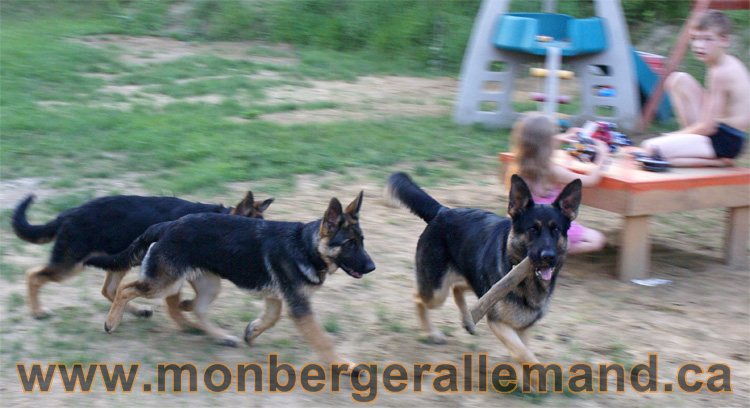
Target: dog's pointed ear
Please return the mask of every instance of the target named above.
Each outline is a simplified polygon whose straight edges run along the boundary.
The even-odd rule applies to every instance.
[[[254,202],[254,208],[259,212],[262,214],[271,204],[273,201],[274,203],[274,198],[270,198],[260,202]]]
[[[361,208],[363,197],[363,190],[358,195],[347,207],[345,213],[351,216],[356,219],[358,215]]]
[[[338,229],[341,219],[343,213],[341,204],[338,199],[334,197],[331,200],[321,222],[320,232],[321,236],[332,236]]]
[[[246,217],[254,216],[255,213],[254,200],[252,191],[248,191],[242,201],[235,206],[229,213],[233,215],[238,215]]]
[[[567,185],[555,200],[553,206],[557,208],[571,221],[577,217],[578,211],[582,198],[582,183],[580,179],[576,179]]]
[[[534,205],[530,190],[524,180],[515,173],[511,178],[511,186],[509,196],[508,213],[511,218],[515,218],[530,208]]]

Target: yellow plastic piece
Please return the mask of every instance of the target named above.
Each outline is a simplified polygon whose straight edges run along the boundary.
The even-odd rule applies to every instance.
[[[546,77],[548,74],[548,70],[543,68],[530,68],[530,75],[537,77]],[[557,74],[560,79],[564,79],[568,80],[574,78],[574,72],[565,70],[557,70]]]

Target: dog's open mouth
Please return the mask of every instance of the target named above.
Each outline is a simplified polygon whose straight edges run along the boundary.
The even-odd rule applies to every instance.
[[[355,278],[358,279],[362,278],[363,274],[363,273],[358,272],[354,271],[346,266],[344,265],[339,265],[346,273]]]
[[[537,278],[541,279],[545,281],[549,281],[552,279],[554,268],[554,266],[548,266],[544,267],[538,267],[535,269],[535,273],[537,277]]]

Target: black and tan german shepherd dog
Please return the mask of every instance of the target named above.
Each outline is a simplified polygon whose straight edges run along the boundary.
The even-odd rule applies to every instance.
[[[195,327],[209,334],[221,344],[236,346],[239,340],[212,324],[207,317],[208,308],[220,291],[222,279],[226,279],[243,289],[260,292],[265,295],[266,309],[261,317],[247,325],[243,339],[248,343],[278,322],[284,303],[299,330],[316,351],[329,363],[339,361],[331,341],[316,321],[311,306],[310,294],[324,283],[326,277],[340,267],[355,279],[376,269],[364,247],[362,231],[359,224],[359,215],[363,195],[361,191],[357,198],[344,210],[337,198],[332,198],[322,219],[307,223],[256,220],[213,214],[197,214],[184,217],[176,221],[154,225],[132,243],[128,249],[114,256],[90,258],[86,263],[116,271],[142,263],[139,280],[119,287],[105,324],[105,330],[110,333],[119,325],[127,302],[137,297],[153,298],[166,296],[170,316],[183,328]],[[185,281],[192,282],[196,292],[192,310],[199,321],[195,324],[180,311],[179,290]]]
[[[464,299],[464,291],[471,289],[478,298],[482,296],[514,266],[528,256],[535,271],[490,310],[486,318],[492,331],[506,346],[515,360],[521,363],[538,361],[526,345],[525,331],[545,314],[567,249],[567,231],[572,220],[576,217],[581,198],[581,181],[576,180],[567,185],[552,205],[540,205],[533,202],[529,188],[519,176],[512,175],[507,218],[479,209],[444,207],[415,184],[407,174],[398,172],[390,176],[387,187],[388,193],[428,223],[419,239],[416,251],[416,273],[417,283],[416,306],[421,325],[433,343],[445,343],[445,337],[430,321],[427,310],[440,307],[451,291],[460,312],[464,327],[473,334],[475,329]]]
[[[26,211],[35,198],[31,194],[17,205],[12,216],[12,227],[18,237],[31,243],[42,244],[55,241],[49,261],[46,265],[32,268],[27,271],[28,299],[32,315],[38,319],[49,315],[40,304],[39,293],[42,286],[49,282],[61,282],[83,271],[83,262],[94,254],[116,254],[126,249],[131,242],[153,224],[177,219],[185,215],[196,213],[222,213],[262,219],[264,210],[273,202],[273,198],[258,202],[254,201],[252,192],[248,192],[243,200],[235,207],[191,202],[173,197],[113,196],[97,198],[74,208],[63,211],[53,220],[43,225],[30,225],[26,217]],[[128,271],[108,271],[101,293],[111,301],[121,280]],[[128,311],[137,315],[147,317],[153,312],[148,308],[129,307]]]

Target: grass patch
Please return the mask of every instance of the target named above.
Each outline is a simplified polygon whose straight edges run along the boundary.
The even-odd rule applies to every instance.
[[[393,316],[391,312],[387,310],[384,306],[378,305],[376,308],[376,315],[381,325],[388,331],[396,333],[401,333],[405,331],[405,329],[402,323],[393,318]]]
[[[22,307],[25,303],[24,296],[18,293],[12,293],[9,297],[7,301],[7,308],[8,312],[13,312],[17,310]]]
[[[337,318],[333,316],[328,316],[324,321],[323,326],[326,331],[333,334],[338,333],[341,331],[341,325],[337,319]]]
[[[24,270],[20,267],[14,264],[6,262],[0,258],[0,278],[8,282],[14,283],[15,282],[24,275]]]
[[[54,213],[58,213],[64,210],[78,206],[94,198],[95,194],[93,191],[80,191],[71,193],[54,196],[45,201],[45,206]]]

